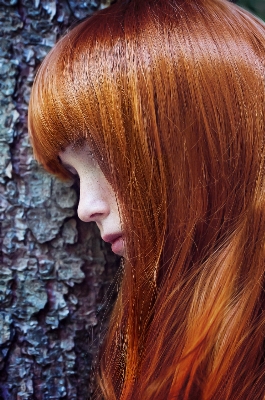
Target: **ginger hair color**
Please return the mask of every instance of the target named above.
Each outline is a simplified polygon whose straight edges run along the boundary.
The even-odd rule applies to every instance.
[[[237,6],[223,0],[121,0],[81,23],[63,37],[45,59],[38,72],[33,86],[29,110],[29,130],[36,158],[51,172],[63,178],[69,177],[59,160],[57,154],[69,145],[78,146],[89,145],[106,177],[111,183],[117,196],[125,237],[127,257],[124,261],[123,278],[100,358],[98,398],[126,400],[170,399],[253,400],[263,399],[265,391],[264,340],[265,323],[264,302],[265,199],[264,195],[265,125],[265,27],[262,22]]]

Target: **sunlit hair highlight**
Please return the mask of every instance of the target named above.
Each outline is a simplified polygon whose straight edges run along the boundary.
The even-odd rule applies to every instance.
[[[265,80],[265,28],[263,23],[238,7],[223,0],[133,0],[118,2],[81,23],[62,38],[42,63],[33,86],[29,110],[29,130],[36,158],[51,172],[65,179],[69,175],[58,160],[58,153],[70,145],[78,147],[88,144],[104,173],[117,194],[125,234],[127,258],[124,262],[124,276],[100,359],[98,398],[127,400],[170,399],[258,400],[264,397],[265,378],[264,355],[264,252],[265,226],[264,178]]]

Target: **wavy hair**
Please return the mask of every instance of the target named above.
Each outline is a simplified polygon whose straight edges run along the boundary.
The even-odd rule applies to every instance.
[[[240,7],[223,0],[121,0],[81,23],[63,37],[45,59],[38,72],[33,86],[29,109],[29,130],[36,158],[51,172],[64,179],[69,175],[59,161],[57,154],[69,145],[80,146],[86,143],[90,146],[101,168],[117,194],[128,256],[124,262],[123,278],[100,358],[98,398],[128,400],[168,399],[263,400],[265,391],[264,334],[265,329],[264,300],[265,200],[264,196],[265,72],[265,25]]]

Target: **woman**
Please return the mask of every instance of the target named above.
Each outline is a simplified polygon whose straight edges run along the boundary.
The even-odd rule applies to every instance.
[[[86,221],[96,221],[104,239],[111,242],[113,250],[124,257],[124,274],[100,360],[98,397],[108,399],[244,399],[263,399],[265,394],[264,338],[264,249],[265,227],[264,173],[265,93],[265,27],[263,23],[238,7],[224,0],[121,0],[79,25],[64,36],[46,58],[39,70],[33,87],[29,111],[29,130],[36,157],[48,171],[66,180],[73,173],[80,176],[80,193],[79,216]]]

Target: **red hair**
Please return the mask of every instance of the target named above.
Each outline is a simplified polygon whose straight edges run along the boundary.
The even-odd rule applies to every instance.
[[[46,58],[40,68],[33,86],[29,110],[29,129],[36,158],[51,172],[64,178],[68,176],[58,159],[58,153],[70,144],[78,146],[88,143],[106,176],[117,194],[125,233],[127,258],[124,262],[124,275],[100,359],[99,397],[124,400],[161,399],[263,399],[265,383],[264,348],[264,259],[265,217],[264,187],[265,79],[265,28],[263,23],[240,8],[224,0],[133,0],[120,1],[83,22],[64,36]]]

